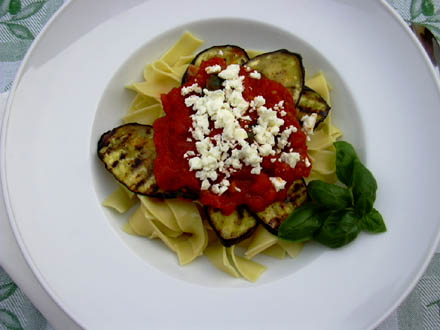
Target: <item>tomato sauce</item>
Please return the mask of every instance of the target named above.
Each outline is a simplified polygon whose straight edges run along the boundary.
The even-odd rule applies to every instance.
[[[201,190],[201,182],[195,175],[195,171],[190,171],[188,161],[184,156],[187,151],[192,150],[197,154],[195,143],[189,130],[192,126],[192,120],[190,116],[195,112],[186,106],[184,101],[187,96],[181,96],[181,88],[195,83],[204,88],[210,75],[205,71],[205,67],[218,64],[225,70],[226,64],[222,58],[214,58],[208,61],[203,62],[197,74],[189,81],[181,87],[175,88],[168,93],[161,96],[163,107],[166,115],[154,122],[154,140],[157,152],[157,157],[155,161],[155,174],[159,188],[168,191],[176,191],[184,189],[198,193],[202,204],[211,206],[222,210],[224,214],[230,214],[240,205],[247,205],[251,211],[257,212],[262,211],[269,205],[276,201],[282,201],[286,199],[287,191],[293,181],[309,175],[312,167],[306,167],[304,160],[307,156],[306,135],[302,130],[296,116],[296,110],[291,94],[284,86],[263,76],[259,79],[253,79],[245,68],[241,66],[240,75],[245,77],[243,83],[244,87],[243,98],[249,102],[255,97],[260,95],[265,98],[267,108],[272,108],[284,99],[283,111],[287,112],[285,116],[277,115],[285,121],[279,131],[283,131],[286,127],[293,125],[297,128],[297,132],[291,134],[289,139],[291,145],[282,150],[288,153],[291,149],[301,155],[301,159],[293,169],[286,163],[278,161],[279,154],[263,157],[262,170],[259,175],[251,174],[251,167],[246,166],[231,175],[229,189],[221,195],[214,194],[211,190]],[[277,192],[269,178],[280,177],[287,182],[284,189]],[[250,128],[258,119],[257,111],[245,113],[250,116],[252,121],[240,122],[243,128],[247,124]],[[222,132],[218,129],[212,129],[211,136]],[[216,182],[220,181],[225,177],[220,175]],[[272,157],[277,160],[272,162]]]

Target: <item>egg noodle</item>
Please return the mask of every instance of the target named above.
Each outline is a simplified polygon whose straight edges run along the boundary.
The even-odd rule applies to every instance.
[[[122,185],[105,199],[102,205],[112,208],[121,214],[138,205],[136,210],[125,225],[124,230],[129,234],[141,236],[151,239],[159,239],[171,250],[175,252],[181,265],[189,264],[199,256],[205,255],[215,267],[236,278],[241,277],[254,283],[268,267],[251,260],[259,253],[283,260],[287,255],[293,258],[297,256],[303,247],[303,243],[294,243],[282,240],[260,226],[251,237],[229,248],[223,246],[210,226],[200,215],[199,207],[195,202],[179,199],[158,199],[134,194]],[[169,92],[172,88],[179,87],[184,73],[195,56],[195,52],[204,42],[187,31],[161,58],[146,66],[143,73],[145,81],[133,83],[126,87],[137,93],[124,118],[123,123],[136,123],[152,125],[156,119],[165,114],[160,102],[160,95]],[[332,143],[342,135],[342,131],[331,124],[331,110],[324,122],[320,124],[307,144],[309,156],[312,160],[313,168],[307,181],[319,179],[329,183],[337,182],[335,163],[336,152]],[[319,73],[305,82],[306,86],[310,87],[323,97],[330,105],[330,86],[323,74]],[[253,50],[247,52],[251,58],[261,53]],[[245,250],[240,256],[237,250]]]

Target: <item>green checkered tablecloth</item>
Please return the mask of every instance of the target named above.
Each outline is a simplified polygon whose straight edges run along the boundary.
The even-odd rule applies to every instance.
[[[7,92],[11,87],[16,73],[27,50],[40,30],[59,7],[63,4],[63,0],[0,0],[0,93]],[[433,258],[427,270],[413,291],[401,305],[379,326],[377,330],[440,330],[440,253],[436,253]],[[5,272],[0,267],[0,330],[5,329],[13,330],[26,329],[54,329],[50,325]],[[427,26],[440,41],[440,0],[387,0],[394,7],[407,22],[414,22]],[[0,115],[2,117],[5,95],[0,95]]]

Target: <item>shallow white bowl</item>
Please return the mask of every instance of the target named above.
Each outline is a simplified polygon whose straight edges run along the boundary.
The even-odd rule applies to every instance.
[[[151,1],[123,9],[119,1],[93,2],[78,0],[69,4],[50,24],[27,57],[12,91],[2,135],[2,170],[3,188],[12,227],[29,264],[45,288],[63,309],[83,327],[91,329],[195,328],[242,329],[370,329],[401,301],[423,271],[435,247],[439,231],[436,189],[440,179],[437,149],[440,95],[438,86],[426,57],[394,13],[379,1],[271,1],[268,7],[251,2],[224,1],[216,6],[204,1],[185,2]],[[115,185],[98,162],[94,151],[100,133],[118,124],[130,101],[131,94],[122,88],[126,83],[139,78],[144,65],[155,59],[177,40],[183,30],[189,30],[207,41],[204,46],[228,43],[261,50],[287,48],[303,55],[307,72],[311,75],[323,69],[334,88],[332,96],[335,122],[344,130],[346,139],[354,144],[379,183],[377,207],[387,220],[389,233],[375,236],[362,234],[354,243],[340,250],[330,250],[318,245],[308,245],[296,260],[264,260],[270,268],[256,285],[230,278],[214,269],[204,258],[186,267],[179,267],[175,257],[159,243],[126,235],[121,229],[123,218],[101,207],[100,203]]]

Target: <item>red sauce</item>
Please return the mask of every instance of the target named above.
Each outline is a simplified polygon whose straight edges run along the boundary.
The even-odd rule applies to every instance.
[[[230,186],[228,190],[220,196],[208,190],[201,190],[201,181],[195,177],[195,171],[189,171],[188,159],[183,157],[187,151],[192,150],[197,154],[195,143],[189,130],[192,126],[192,120],[190,116],[195,112],[190,108],[186,107],[184,100],[189,95],[181,96],[181,88],[196,83],[203,88],[209,76],[204,69],[218,63],[224,70],[226,66],[224,59],[215,58],[208,61],[203,62],[197,74],[183,86],[172,90],[167,94],[161,96],[163,107],[166,115],[154,122],[154,140],[157,151],[157,157],[155,161],[155,174],[159,187],[166,191],[176,191],[184,188],[199,194],[201,203],[220,209],[226,214],[232,213],[238,205],[246,205],[255,213],[263,210],[275,201],[285,201],[287,191],[293,181],[309,175],[312,167],[306,167],[304,160],[307,155],[306,136],[302,131],[296,116],[296,111],[291,94],[284,86],[263,76],[259,79],[250,78],[248,73],[243,66],[240,71],[240,76],[245,76],[243,97],[249,102],[255,97],[261,95],[266,99],[266,108],[273,108],[279,101],[284,100],[284,110],[287,114],[283,116],[277,115],[285,121],[280,131],[291,125],[297,127],[297,132],[290,135],[289,140],[292,146],[286,147],[283,151],[288,152],[292,148],[301,155],[301,159],[293,169],[286,163],[277,161],[271,162],[271,158],[278,159],[279,155],[264,157],[261,165],[263,169],[259,175],[251,174],[251,167],[245,166],[229,178]],[[280,177],[287,182],[284,189],[277,193],[269,177]],[[258,115],[255,111],[245,114],[252,118],[252,123],[246,122],[250,127],[257,122]],[[218,129],[212,129],[211,136],[222,132]],[[224,176],[219,176],[217,183],[222,180]],[[246,123],[240,123],[243,127]],[[240,191],[235,190],[237,186]],[[192,141],[188,142],[189,137]]]

